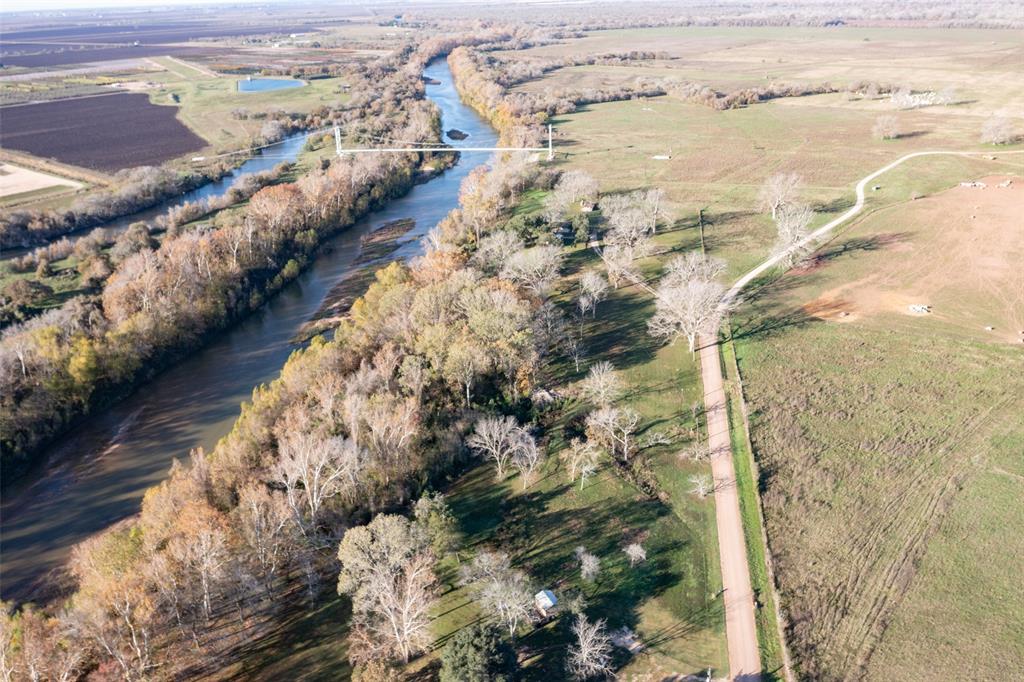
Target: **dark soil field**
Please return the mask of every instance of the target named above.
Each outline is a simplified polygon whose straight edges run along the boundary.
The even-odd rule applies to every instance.
[[[41,40],[52,43],[62,42],[75,43],[81,42],[96,43],[121,43],[137,41],[144,44],[181,42],[196,38],[270,34],[302,33],[313,29],[307,24],[241,23],[218,23],[204,22],[156,23],[149,25],[142,23],[118,23],[111,25],[72,26],[40,28],[26,27],[20,30],[5,32],[5,41],[34,41]]]
[[[183,57],[204,56],[230,52],[198,47],[181,47],[169,45],[144,45],[134,46],[130,44],[93,46],[28,44],[22,43],[22,49],[16,54],[6,53],[0,60],[3,65],[31,68],[68,65],[168,55]]]
[[[125,93],[8,107],[0,111],[4,123],[0,131],[0,146],[79,166],[106,171],[114,171],[133,166],[157,164],[180,155],[203,148],[207,144],[175,118],[176,108],[153,105],[145,94]]]
[[[171,54],[179,56],[194,56],[199,53],[208,54],[212,50],[180,45],[193,39],[253,35],[303,33],[314,29],[306,24],[283,24],[255,23],[249,24],[201,22],[164,22],[150,24],[140,23],[118,23],[110,25],[73,25],[61,27],[35,28],[28,26],[6,31],[2,35],[4,45],[0,62],[6,66],[39,67]]]

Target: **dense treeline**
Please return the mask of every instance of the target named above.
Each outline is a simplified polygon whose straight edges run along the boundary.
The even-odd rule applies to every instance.
[[[894,85],[869,82],[855,82],[843,88],[829,83],[813,84],[777,83],[722,92],[704,84],[668,77],[660,78],[638,77],[629,83],[601,88],[548,87],[541,93],[508,92],[507,88],[560,69],[575,66],[599,64],[619,64],[634,60],[672,59],[668,54],[638,51],[590,56],[572,56],[531,62],[497,58],[478,51],[459,49],[449,60],[462,74],[462,86],[478,110],[485,114],[501,107],[505,116],[522,119],[542,113],[551,116],[572,113],[577,106],[642,97],[671,96],[719,110],[734,109],[777,98],[844,92],[849,94],[873,98],[894,91]],[[495,122],[501,124],[501,116]]]
[[[70,233],[95,227],[115,219],[145,210],[223,176],[246,159],[248,153],[217,159],[201,170],[180,171],[166,166],[126,169],[115,174],[112,181],[113,189],[93,192],[77,200],[64,210],[36,209],[5,212],[0,218],[0,249],[35,246]],[[290,135],[351,121],[354,116],[362,116],[380,82],[374,80],[369,66],[351,73],[353,98],[343,107],[318,106],[306,114],[278,110],[251,114],[241,109],[232,114],[238,117],[265,119],[260,131],[255,137],[240,144],[239,151],[244,151],[279,141]],[[415,83],[403,85],[404,96],[416,97]],[[398,92],[384,92],[384,101],[390,101]]]
[[[896,23],[912,27],[981,28],[1018,28],[1024,25],[1020,14],[1012,5],[994,0],[963,0],[953,3],[938,3],[933,0],[913,0],[896,4],[877,0],[858,3],[855,7],[840,0],[791,0],[767,5],[755,0],[742,0],[735,2],[711,4],[705,3],[684,4],[667,2],[644,3],[641,9],[631,3],[611,2],[588,3],[585,13],[568,13],[563,5],[540,5],[530,8],[530,24],[550,30],[571,33],[587,31],[674,26],[809,26],[829,27],[849,25],[858,26],[890,26]],[[403,14],[403,25],[450,28],[454,23],[447,8],[421,7]],[[478,5],[465,8],[459,13],[463,20],[504,21],[509,13],[505,6]]]
[[[6,330],[0,344],[0,421],[2,465],[5,481],[30,462],[31,453],[75,419],[115,397],[196,345],[207,335],[262,304],[263,300],[299,274],[321,241],[345,227],[373,207],[413,186],[418,155],[361,157],[313,171],[295,183],[265,187],[254,194],[243,211],[218,214],[208,225],[186,230],[169,229],[159,247],[142,241],[116,265],[97,247],[83,259],[103,288],[96,297],[75,299],[64,306]],[[397,72],[389,84],[377,82],[377,97],[368,100],[358,112],[348,112],[353,125],[362,121],[362,134],[398,134],[403,140],[438,139],[438,124],[434,105],[408,97],[423,95],[418,80]]]
[[[507,87],[538,78],[546,73],[571,66],[606,65],[620,65],[635,61],[670,60],[676,58],[666,52],[635,51],[584,56],[569,56],[562,58],[550,58],[532,61],[508,58],[492,58],[490,63],[496,67],[495,79],[500,85]]]
[[[210,455],[195,452],[189,465],[176,464],[166,482],[147,493],[140,517],[78,547],[71,567],[79,586],[70,611],[56,618],[29,610],[16,616],[24,637],[12,665],[37,665],[55,678],[59,668],[129,679],[184,677],[231,656],[239,642],[259,634],[260,624],[299,592],[315,604],[324,574],[336,573],[333,552],[344,529],[406,501],[436,476],[467,456],[460,443],[476,405],[498,403],[514,411],[528,408],[525,397],[547,368],[545,361],[561,338],[557,309],[546,302],[529,270],[505,271],[477,248],[536,174],[535,167],[517,156],[489,171],[473,172],[462,189],[462,209],[454,211],[428,236],[426,253],[408,265],[394,263],[383,269],[330,341],[318,339],[290,359],[276,382],[256,390],[235,426]],[[138,276],[109,292],[111,309],[130,316],[141,306]],[[357,638],[351,641],[353,661],[372,659],[374,642]],[[430,519],[430,504],[417,506],[417,519]],[[264,191],[295,193],[280,185]],[[245,253],[244,232],[238,254]]]
[[[594,88],[551,90],[543,94],[511,92],[501,85],[505,63],[490,59],[483,52],[461,47],[450,52],[448,62],[457,77],[457,86],[463,99],[499,129],[509,144],[525,146],[538,146],[541,138],[540,124],[549,116],[573,112],[578,105],[665,94],[663,89],[650,79],[637,79],[633,85],[601,89]]]
[[[121,171],[114,175],[113,183],[117,189],[95,192],[77,200],[67,210],[22,210],[6,212],[0,217],[0,248],[12,248],[33,246],[71,232],[97,226],[117,218],[147,209],[170,197],[184,193],[224,174],[226,167],[218,167],[201,172],[181,172],[162,167],[145,166]]]
[[[173,208],[164,216],[158,217],[151,226],[147,226],[148,231],[171,229],[247,200],[260,189],[276,182],[294,165],[285,161],[270,170],[257,173],[249,173],[238,177],[223,195],[194,202],[188,202]],[[102,248],[117,244],[119,239],[127,239],[122,232],[120,236],[110,236],[103,228],[90,232],[87,236],[75,241],[65,237],[35,249],[25,255],[12,258],[9,263],[13,272],[28,272],[73,255],[77,257],[79,274],[86,278],[93,268],[95,259]],[[119,260],[116,253],[111,255],[115,260]]]

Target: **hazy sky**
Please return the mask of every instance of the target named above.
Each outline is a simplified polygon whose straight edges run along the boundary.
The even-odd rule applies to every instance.
[[[69,9],[91,9],[101,12],[103,8],[146,7],[155,7],[186,4],[193,5],[222,3],[241,4],[255,4],[260,0],[91,0],[5,0],[2,4],[2,11],[15,12],[40,10]],[[268,4],[264,1],[258,4]]]

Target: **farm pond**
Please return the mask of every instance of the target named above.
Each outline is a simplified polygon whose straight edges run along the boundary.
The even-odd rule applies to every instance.
[[[238,81],[238,90],[242,92],[262,92],[298,88],[307,84],[300,80],[290,79],[251,78],[253,79],[243,79]]]
[[[138,511],[145,490],[164,479],[174,458],[187,458],[190,448],[203,447],[209,451],[229,431],[238,415],[240,403],[251,398],[253,388],[276,378],[287,357],[297,348],[292,339],[317,312],[333,288],[350,273],[360,256],[362,237],[395,220],[416,219],[405,243],[389,257],[407,259],[420,252],[420,239],[457,205],[460,185],[467,175],[489,157],[485,153],[463,157],[463,161],[431,181],[418,185],[334,238],[307,270],[261,308],[180,363],[157,376],[128,399],[92,416],[40,454],[40,466],[5,493],[0,512],[0,569],[3,575],[2,598],[20,601],[47,596],[52,571],[61,569],[75,544]],[[440,108],[444,129],[453,127],[470,134],[475,146],[489,147],[497,144],[497,134],[487,123],[458,99],[446,61],[434,61],[424,72],[439,83],[426,86],[427,96]]]

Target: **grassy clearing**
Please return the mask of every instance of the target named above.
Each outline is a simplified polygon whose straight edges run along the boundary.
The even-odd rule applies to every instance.
[[[600,180],[603,191],[621,191],[642,187],[664,188],[670,209],[678,216],[692,216],[704,208],[708,251],[728,260],[730,278],[751,269],[769,250],[775,233],[769,217],[757,211],[757,193],[765,178],[778,171],[796,172],[805,179],[803,199],[813,204],[823,222],[853,205],[852,185],[861,177],[903,155],[927,148],[986,149],[976,144],[976,130],[958,125],[932,129],[926,134],[888,142],[872,140],[870,132],[876,115],[839,107],[797,106],[772,102],[724,113],[666,98],[595,105],[557,119],[559,162],[565,166],[587,171]],[[908,200],[912,193],[925,194],[996,168],[965,160],[936,157],[912,162],[917,175],[895,175],[881,179],[882,190],[870,195],[871,206]],[[655,155],[671,153],[669,161],[651,159]]]
[[[755,485],[765,486],[768,533],[782,584],[782,603],[803,675],[824,679],[862,673],[920,679],[922,671],[955,669],[961,618],[973,626],[960,660],[984,658],[983,672],[996,678],[1000,669],[1019,675],[1020,647],[1006,639],[1020,625],[1018,597],[998,608],[988,596],[973,607],[967,602],[984,589],[1004,600],[1017,543],[996,547],[999,528],[1011,527],[1018,511],[1007,508],[1015,477],[962,464],[974,453],[986,461],[999,460],[994,442],[1020,445],[1011,433],[999,433],[992,424],[1014,423],[1012,407],[1001,401],[1008,391],[1017,410],[1024,400],[1019,382],[1002,377],[1006,366],[1021,367],[1019,353],[1001,344],[1022,325],[1019,281],[1006,278],[1021,248],[1006,212],[985,210],[980,194],[933,201],[928,198],[963,181],[1024,171],[1016,158],[977,144],[977,119],[964,110],[900,112],[905,127],[921,133],[891,142],[874,141],[868,132],[880,110],[831,95],[770,102],[735,111],[717,112],[665,98],[594,105],[557,120],[564,166],[586,170],[599,179],[604,192],[654,186],[665,189],[683,230],[700,207],[706,211],[708,253],[727,259],[729,279],[745,272],[767,255],[774,234],[768,218],[755,212],[755,194],[766,176],[780,170],[800,172],[823,222],[851,206],[854,181],[904,154],[923,149],[987,149],[997,159],[944,157],[917,158],[880,178],[857,225],[831,243],[816,268],[763,290],[735,320],[739,366],[755,384],[753,428],[763,480],[755,482],[732,403],[734,448],[754,586],[768,586],[757,533]],[[864,296],[840,295],[844,307],[872,296],[891,304],[869,306],[850,323],[815,322],[801,306],[850,283]],[[777,669],[780,654],[770,602],[761,600],[759,635],[765,669]],[[950,553],[972,515],[983,518],[990,531]],[[908,319],[905,302],[893,291],[937,305],[936,315]],[[950,664],[929,665],[926,657],[940,647]],[[977,427],[979,405],[997,409]],[[987,501],[988,476],[1002,477]],[[963,493],[950,493],[944,482],[963,486]],[[670,162],[650,158],[669,152]]]
[[[82,279],[77,270],[77,259],[73,256],[51,263],[51,275],[39,278],[34,271],[20,273],[12,272],[9,262],[0,263],[0,293],[11,283],[18,279],[24,279],[36,281],[49,287],[53,290],[53,294],[32,307],[29,312],[35,314],[51,308],[59,307],[72,298],[90,292],[82,284]]]

